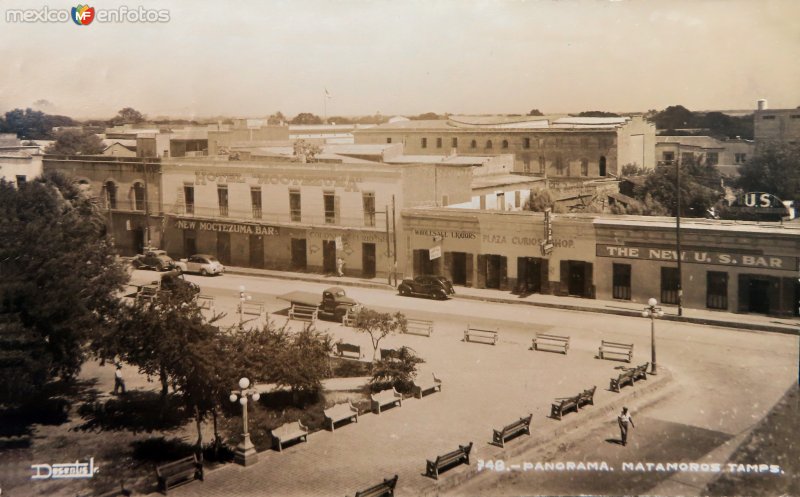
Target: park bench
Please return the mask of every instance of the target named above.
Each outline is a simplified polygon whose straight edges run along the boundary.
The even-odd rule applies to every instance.
[[[261,302],[250,302],[246,301],[244,302],[240,302],[239,307],[240,313],[243,315],[247,315],[261,317],[264,312],[264,304]]]
[[[570,337],[544,333],[536,333],[535,337],[532,340],[532,350],[547,350],[549,349],[542,349],[542,347],[548,347],[557,349],[559,350],[549,350],[550,351],[555,351],[562,352],[566,355],[569,348]]]
[[[323,410],[325,418],[329,420],[331,431],[334,431],[334,427],[335,423],[345,420],[351,420],[358,423],[358,409],[352,405],[349,401],[346,403],[337,404],[328,409]]]
[[[464,341],[469,343],[470,338],[494,345],[498,342],[498,330],[492,330],[476,328],[469,325],[468,326],[464,333]]]
[[[351,327],[355,326],[356,318],[358,312],[351,307],[346,310],[346,311],[342,318],[342,324],[345,326]]]
[[[143,300],[150,301],[154,300],[157,295],[158,289],[158,285],[154,284],[141,285],[136,295],[136,300]]]
[[[616,392],[620,392],[620,389],[626,385],[630,385],[633,386],[636,380],[643,379],[647,380],[647,367],[649,366],[649,362],[633,368],[627,369],[620,373],[617,378],[611,378],[610,383],[610,389]]]
[[[420,399],[423,397],[423,393],[429,391],[435,392],[437,390],[441,392],[442,384],[441,379],[436,378],[435,374],[432,373],[432,378],[429,380],[415,380],[412,387],[412,391],[415,397]]]
[[[359,359],[362,357],[361,353],[361,349],[359,345],[350,344],[341,342],[337,342],[336,345],[337,354],[341,357],[345,357],[346,356],[352,358]]]
[[[433,329],[433,322],[426,320],[411,319],[407,319],[405,324],[407,324],[405,333],[423,336],[431,336]]]
[[[561,398],[555,400],[558,402],[554,402],[551,407],[551,417],[557,419],[562,420],[563,415],[573,410],[577,412],[579,408],[579,401],[581,396],[578,395],[573,397]]]
[[[284,443],[295,440],[307,442],[307,437],[309,430],[301,423],[299,421],[295,422],[286,423],[277,428],[270,430],[274,441],[277,445],[279,452],[282,452],[282,447]]]
[[[196,301],[199,308],[212,311],[214,310],[214,297],[206,295],[199,295],[196,297]]]
[[[459,445],[459,448],[455,450],[439,456],[433,461],[427,459],[426,470],[426,476],[428,476],[438,480],[440,470],[444,469],[463,463],[469,466],[469,454],[473,445],[473,441],[466,446]]]
[[[579,394],[578,399],[578,409],[586,405],[593,405],[593,398],[597,387],[593,386],[592,388],[584,390],[583,392]]]
[[[169,489],[198,479],[203,481],[203,467],[196,454],[168,463],[162,465],[156,466],[156,472],[158,483],[158,489],[166,495]]]
[[[493,443],[503,448],[505,441],[511,438],[524,433],[530,436],[530,423],[532,419],[532,414],[522,418],[504,427],[500,430],[493,430]]]
[[[364,490],[358,491],[356,492],[355,497],[392,497],[394,494],[394,489],[398,480],[398,475],[396,475],[390,479],[384,479],[383,482],[372,486]]]
[[[318,308],[314,306],[310,306],[299,304],[293,304],[289,311],[289,318],[291,319],[313,323],[317,320],[318,316]]]
[[[402,395],[393,388],[391,388],[370,396],[371,400],[371,408],[374,413],[381,414],[381,407],[392,405],[396,403],[398,406],[402,406]]]
[[[599,348],[599,358],[604,359],[606,354],[619,355],[624,356],[626,362],[630,363],[632,358],[633,350],[633,344],[630,344],[601,340],[601,345]]]

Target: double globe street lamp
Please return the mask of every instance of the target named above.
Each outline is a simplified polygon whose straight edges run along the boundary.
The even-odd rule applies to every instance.
[[[238,383],[240,390],[233,390],[229,398],[231,402],[238,402],[242,405],[243,411],[243,430],[242,441],[237,447],[234,454],[235,462],[244,466],[248,466],[255,463],[258,459],[256,450],[250,439],[248,428],[248,416],[247,412],[248,396],[254,401],[258,401],[260,397],[259,393],[255,388],[250,388],[250,380],[244,376]]]
[[[656,356],[655,331],[655,318],[664,316],[663,310],[657,306],[658,302],[655,298],[650,298],[648,301],[648,306],[643,309],[642,316],[646,318],[649,317],[651,320],[651,364],[652,368],[650,374],[655,375],[657,374]]]

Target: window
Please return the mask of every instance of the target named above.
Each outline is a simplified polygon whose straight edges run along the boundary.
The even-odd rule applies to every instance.
[[[509,143],[508,140],[503,140],[501,146],[503,149],[507,149],[509,147]]]
[[[253,218],[256,219],[262,219],[262,202],[261,187],[251,187],[251,199]]]
[[[364,220],[364,225],[368,227],[374,227],[375,225],[376,214],[375,209],[375,194],[372,192],[364,192],[362,197],[363,201]]]
[[[589,169],[588,166],[588,159],[584,158],[582,159],[581,160],[581,175],[584,176],[588,176]]]
[[[387,137],[386,139],[386,143],[389,144],[393,143],[392,142],[392,138],[391,137]]]
[[[738,164],[742,164],[746,162],[746,154],[744,153],[735,153],[735,163]]]
[[[472,140],[470,146],[472,149],[477,148],[477,142],[476,140]]]
[[[516,208],[520,208],[521,206],[521,191],[517,190],[516,192],[515,190],[515,206]]]
[[[727,295],[727,290],[728,274],[725,272],[709,271],[707,273],[707,307],[710,309],[716,309],[727,310],[728,306]]]
[[[563,160],[561,156],[557,156],[555,160],[555,167],[558,175],[563,175],[564,173],[564,165]]]
[[[23,187],[26,183],[26,175],[16,175],[16,182],[17,188]]]
[[[299,190],[290,190],[289,194],[290,206],[290,214],[292,222],[301,222],[301,195]]]
[[[761,119],[766,120],[773,120],[777,117],[774,115],[765,115],[761,117],[763,118]]]
[[[185,212],[185,214],[194,214],[194,208],[195,204],[194,195],[194,185],[184,185]]]
[[[451,147],[453,148],[457,148],[458,146],[458,138],[456,137],[452,137],[451,140]]]
[[[436,138],[436,147],[438,148],[442,148],[442,138]]]
[[[108,209],[117,209],[117,189],[116,184],[112,181],[107,181],[104,186],[105,192],[106,205]],[[19,186],[19,178],[17,182]]]
[[[427,148],[427,138],[423,137],[422,139],[421,137],[421,148]]]
[[[485,148],[488,149],[492,149],[493,147],[492,141],[491,140],[487,140]]]
[[[538,160],[539,164],[539,170],[540,174],[545,172],[546,164],[546,160],[544,156],[539,156]]]
[[[678,269],[674,267],[661,267],[661,302],[664,304],[678,304],[678,284],[679,276]]]
[[[691,162],[694,160],[694,153],[692,152],[682,152],[681,155],[681,159],[682,163],[686,163]]]
[[[524,138],[523,145],[525,149],[526,149],[530,148],[531,144],[531,140],[529,137],[525,137],[527,138]]]
[[[674,151],[666,151],[662,152],[662,159],[663,161],[671,163],[675,159],[675,155]]]
[[[505,210],[505,196],[504,192],[500,192],[496,194],[497,200],[497,206],[498,210]]]
[[[145,189],[143,183],[139,182],[133,184],[134,204],[134,210],[141,211],[145,211],[145,204],[146,200],[145,195]]]
[[[523,161],[523,172],[528,173],[530,173],[530,159],[526,157]]]
[[[219,212],[220,216],[224,217],[229,215],[228,192],[227,185],[218,185],[218,194]]]
[[[324,197],[324,201],[325,221],[326,224],[336,224],[337,220],[337,204],[335,194],[333,191],[323,192]]]
[[[792,119],[800,119],[800,114],[794,114],[789,117]]]
[[[631,300],[631,264],[619,264],[613,263],[613,282],[612,295],[613,299]]]
[[[706,161],[707,165],[711,166],[716,165],[718,164],[719,160],[718,152],[708,152],[706,157]]]

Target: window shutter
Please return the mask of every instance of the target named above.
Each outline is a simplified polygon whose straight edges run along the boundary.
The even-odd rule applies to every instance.
[[[334,224],[340,224],[340,198],[337,194],[334,197],[334,217],[335,219]]]

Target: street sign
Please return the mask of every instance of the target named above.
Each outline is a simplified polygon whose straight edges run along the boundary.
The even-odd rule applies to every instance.
[[[436,246],[430,249],[429,250],[429,259],[432,260],[436,259],[440,257],[441,257],[441,246]]]

